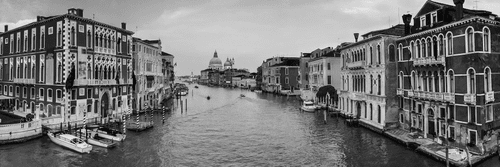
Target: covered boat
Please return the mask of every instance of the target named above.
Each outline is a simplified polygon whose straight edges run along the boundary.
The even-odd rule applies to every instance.
[[[308,112],[314,112],[316,109],[316,107],[312,101],[304,101],[302,107],[301,105],[301,110]]]
[[[111,140],[118,141],[123,141],[126,137],[126,135],[116,130],[111,129],[103,127],[99,127],[92,130],[93,131],[97,133],[99,137],[100,137]]]
[[[91,149],[92,151],[92,146],[88,144],[84,141],[75,136],[68,134],[56,133],[48,132],[47,134],[52,142],[53,142],[59,145],[78,152],[81,153],[90,153]]]
[[[102,147],[108,148],[115,147],[117,143],[112,140],[101,137],[99,135],[97,132],[88,130],[89,129],[80,129],[79,132],[84,135],[87,135],[88,138],[86,139],[89,144],[97,146]]]

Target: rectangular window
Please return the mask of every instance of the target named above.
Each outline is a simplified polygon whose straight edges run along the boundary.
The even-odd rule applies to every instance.
[[[477,115],[476,108],[474,107],[467,107],[469,108],[468,112],[469,110],[469,118],[468,122],[473,123],[477,123]]]
[[[453,126],[449,126],[449,129],[448,138],[453,139],[455,138],[455,127]]]
[[[87,98],[92,98],[92,89],[87,89]]]
[[[469,137],[468,143],[473,145],[477,145],[477,132],[478,131],[469,129],[468,132],[469,132],[469,136],[468,139]]]
[[[13,96],[13,86],[9,86],[9,96]]]
[[[491,105],[487,106],[486,107],[486,122],[490,122],[493,121],[493,106]]]
[[[289,84],[289,78],[287,76],[285,79],[285,84]]]
[[[77,95],[78,91],[77,93],[78,90],[76,89],[72,89],[71,92],[71,99],[74,100],[76,99]]]
[[[431,24],[434,24],[438,22],[437,17],[437,12],[433,12],[432,14],[431,12]]]
[[[420,22],[421,24],[420,23],[421,27],[427,26],[426,25],[426,19],[425,15],[420,17]]]
[[[289,69],[287,68],[285,68],[285,75],[288,75],[289,73]]]
[[[36,50],[36,28],[34,28],[32,29],[31,40],[31,49],[32,51]]]
[[[327,70],[331,70],[331,64],[329,62],[327,65]]]
[[[4,54],[3,53],[3,41],[4,41],[2,36],[1,38],[0,36],[0,55]]]
[[[10,46],[9,44],[10,48],[9,54],[10,52],[10,54],[14,53],[14,34],[11,34],[10,37]]]
[[[16,53],[19,53],[20,52],[21,40],[21,36],[20,32],[17,33],[16,44]]]

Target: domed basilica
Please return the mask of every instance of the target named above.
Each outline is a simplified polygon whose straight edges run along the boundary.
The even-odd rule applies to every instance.
[[[218,57],[218,55],[216,51],[215,50],[213,58],[210,60],[209,64],[208,69],[212,69],[221,71],[227,69],[231,69],[233,67],[234,63],[234,58],[231,59],[227,58],[226,61],[223,65],[221,60]]]

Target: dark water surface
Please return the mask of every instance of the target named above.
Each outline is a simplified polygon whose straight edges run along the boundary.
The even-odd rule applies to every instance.
[[[328,118],[328,124],[323,124],[323,116],[299,111],[300,103],[299,99],[245,91],[247,90],[216,88],[201,86],[196,90],[193,85],[189,85],[190,93],[181,99],[188,102],[187,112],[181,112],[180,101],[173,100],[174,110],[166,116],[166,124],[161,124],[161,115],[155,115],[155,128],[139,133],[128,131],[126,140],[113,149],[107,149],[95,147],[90,154],[80,154],[61,147],[51,142],[46,136],[25,143],[0,146],[0,167],[19,166],[171,166],[352,166],[371,167],[386,166],[425,167],[444,166],[443,164],[407,149],[401,145],[374,132],[361,128],[346,127],[343,119]],[[500,160],[493,158],[480,165],[486,167],[500,165]],[[210,100],[205,99],[208,95],[212,96]],[[243,99],[240,94],[246,95]]]

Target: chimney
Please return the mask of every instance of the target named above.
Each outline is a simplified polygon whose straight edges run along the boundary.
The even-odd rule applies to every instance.
[[[83,9],[78,9],[80,8],[76,9],[76,15],[80,17],[83,17]]]
[[[463,5],[465,0],[453,0],[454,3],[456,7],[456,20],[461,20],[463,17]]]
[[[8,30],[8,25],[5,25],[4,28],[4,32],[7,32]]]
[[[404,34],[405,36],[410,34],[411,33],[410,30],[410,24],[412,15],[410,14],[404,14],[402,17],[404,24]]]
[[[126,23],[124,22],[121,23],[121,28],[126,30]]]
[[[68,10],[68,14],[71,14],[76,15],[76,11],[75,8],[71,8],[69,9]]]
[[[359,33],[354,33],[355,41],[356,42],[358,42]]]

